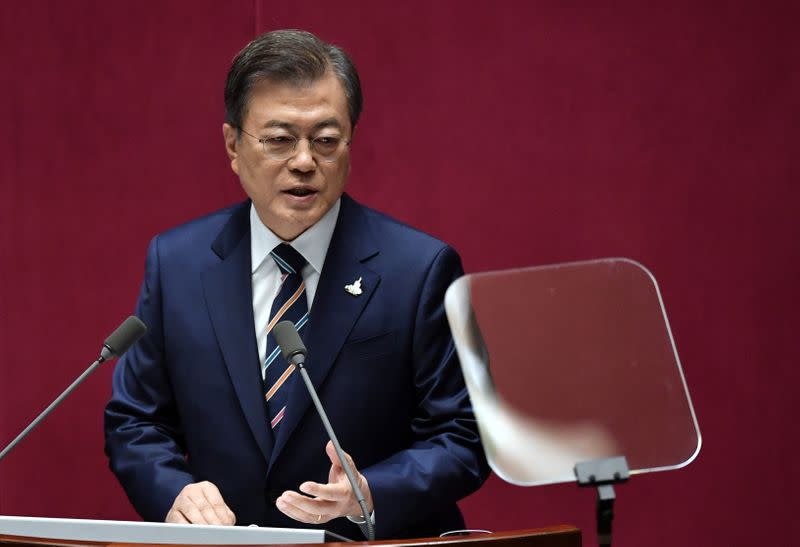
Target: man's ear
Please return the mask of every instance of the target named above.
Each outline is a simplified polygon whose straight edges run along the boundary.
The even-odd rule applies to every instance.
[[[238,149],[240,144],[237,129],[229,124],[225,123],[222,125],[226,152],[229,158],[231,167],[234,173],[239,174],[238,165],[238,155],[239,157]]]

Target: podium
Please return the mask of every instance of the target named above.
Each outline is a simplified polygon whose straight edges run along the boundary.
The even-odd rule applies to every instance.
[[[0,545],[116,547],[183,545],[213,545],[284,546],[326,542],[333,547],[343,547],[350,545],[394,547],[581,547],[581,534],[577,528],[565,525],[525,530],[413,539],[351,542],[321,530],[274,528],[207,526],[136,522],[0,516]]]

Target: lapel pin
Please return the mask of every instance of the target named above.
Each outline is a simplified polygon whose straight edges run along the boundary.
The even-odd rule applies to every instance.
[[[354,296],[358,296],[362,294],[362,290],[361,285],[362,278],[360,276],[354,283],[345,285],[345,291]]]

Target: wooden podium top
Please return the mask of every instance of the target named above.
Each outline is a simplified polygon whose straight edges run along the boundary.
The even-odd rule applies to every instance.
[[[544,528],[499,532],[491,534],[475,534],[452,536],[442,538],[436,537],[405,540],[386,540],[343,543],[335,542],[324,544],[331,547],[374,546],[387,547],[422,547],[426,546],[441,547],[581,547],[581,535],[579,529],[568,525],[561,525]],[[156,547],[170,544],[146,543],[124,543],[97,541],[89,541],[15,536],[0,534],[0,545],[53,546],[73,547],[77,546],[96,547]],[[268,547],[264,544],[247,544],[251,547],[259,546]],[[198,544],[181,544],[198,547]],[[279,544],[283,547],[289,547],[290,544]],[[277,543],[269,547],[277,547]],[[226,544],[216,544],[226,547]]]

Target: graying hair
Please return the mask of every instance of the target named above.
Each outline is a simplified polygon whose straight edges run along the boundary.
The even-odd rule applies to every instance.
[[[313,82],[323,77],[328,71],[332,71],[340,81],[346,95],[351,126],[355,127],[361,113],[363,102],[359,77],[354,64],[345,52],[337,46],[323,42],[311,33],[298,30],[278,30],[263,34],[246,45],[235,57],[228,73],[224,93],[226,123],[240,129],[246,109],[249,93],[255,84],[264,80],[302,84]]]

